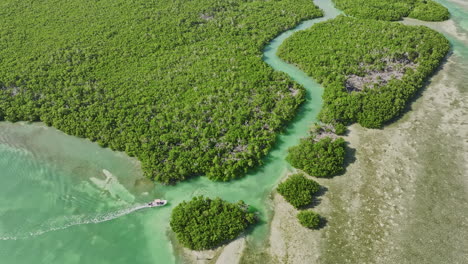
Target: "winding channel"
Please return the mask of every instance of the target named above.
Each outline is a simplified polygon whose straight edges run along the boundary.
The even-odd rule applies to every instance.
[[[309,20],[275,38],[264,50],[264,60],[276,70],[285,72],[294,80],[303,85],[307,91],[307,100],[301,107],[296,118],[278,138],[277,144],[264,160],[265,164],[242,179],[228,183],[216,183],[201,177],[173,186],[153,186],[142,178],[137,162],[123,154],[104,149],[89,141],[69,136],[55,129],[45,127],[41,124],[10,123],[0,122],[0,174],[2,181],[0,188],[0,259],[5,263],[35,263],[39,262],[70,263],[106,263],[101,260],[109,259],[114,263],[175,263],[178,248],[174,249],[167,233],[170,213],[173,206],[196,195],[218,196],[229,201],[243,200],[258,210],[265,222],[255,228],[249,239],[260,242],[265,239],[268,232],[267,220],[271,214],[271,206],[266,202],[272,190],[282,176],[292,169],[284,159],[288,148],[297,144],[300,138],[305,136],[320,109],[322,88],[300,70],[280,60],[275,54],[282,41],[295,32],[309,27],[318,22],[333,18],[338,14],[329,1],[320,1],[316,3],[325,11],[326,17]],[[170,201],[170,206],[156,210],[145,209],[134,212],[142,203],[155,197],[164,197]],[[114,175],[114,179],[106,179],[102,169],[108,170]]]
[[[2,181],[0,188],[0,257],[3,263],[103,263],[107,259],[114,263],[177,263],[178,248],[173,248],[167,233],[170,213],[173,206],[196,195],[218,196],[229,201],[243,200],[258,210],[265,222],[257,226],[249,237],[254,243],[264,241],[268,232],[267,220],[271,214],[271,206],[266,202],[272,190],[282,176],[292,169],[284,159],[288,148],[297,144],[300,138],[306,136],[309,128],[320,110],[322,89],[319,85],[297,68],[282,61],[275,54],[280,44],[294,32],[307,28],[318,22],[333,18],[338,14],[329,1],[320,0],[316,2],[325,12],[325,17],[309,20],[275,38],[264,50],[264,61],[276,70],[284,72],[297,82],[303,85],[307,91],[307,100],[301,107],[296,117],[278,139],[276,146],[265,158],[264,165],[240,180],[227,183],[217,183],[201,177],[173,186],[153,186],[142,178],[137,162],[123,154],[104,149],[89,141],[69,136],[53,128],[45,127],[41,124],[10,123],[0,122],[0,174]],[[170,205],[156,210],[140,209],[142,203],[155,197],[164,197],[170,201]],[[104,168],[113,174],[113,179],[106,179],[103,173]]]
[[[2,263],[123,263],[177,263],[178,248],[172,246],[172,238],[168,232],[171,209],[180,202],[197,195],[217,196],[230,201],[243,200],[259,211],[264,222],[257,226],[249,236],[249,243],[262,243],[268,235],[268,223],[272,210],[269,197],[272,189],[285,174],[292,169],[285,160],[288,148],[297,144],[300,138],[306,136],[310,126],[314,123],[322,104],[322,87],[298,68],[284,62],[276,56],[277,49],[285,39],[297,31],[305,29],[316,23],[336,17],[341,12],[334,8],[330,0],[316,0],[315,4],[325,11],[324,17],[306,21],[278,36],[264,48],[263,60],[274,69],[286,73],[290,78],[304,86],[307,91],[306,101],[301,107],[296,117],[278,138],[275,147],[264,160],[264,165],[239,180],[227,183],[212,182],[202,176],[174,186],[154,186],[141,175],[138,162],[123,154],[104,149],[89,141],[69,136],[55,129],[46,127],[41,124],[10,123],[0,122],[0,241],[0,259]],[[155,197],[163,197],[171,201],[167,207],[155,209],[140,209],[140,205]],[[112,173],[112,178],[106,178],[103,172],[104,168]]]

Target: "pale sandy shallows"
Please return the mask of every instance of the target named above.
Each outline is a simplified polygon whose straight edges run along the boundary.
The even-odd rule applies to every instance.
[[[467,108],[468,78],[468,66],[461,56],[453,54],[422,92],[405,115],[393,124],[381,130],[366,129],[356,125],[351,126],[346,140],[351,148],[350,163],[345,174],[331,179],[319,179],[320,183],[328,188],[319,205],[313,208],[329,219],[327,226],[319,231],[302,230],[295,219],[296,211],[275,194],[274,200],[275,208],[271,226],[270,238],[264,249],[247,250],[242,263],[254,263],[267,258],[270,263],[468,263],[468,118]]]
[[[239,264],[244,250],[246,245],[245,237],[241,236],[228,244],[215,250],[195,251],[187,249],[182,249],[179,245],[178,249],[182,252],[180,252],[181,259],[177,262],[185,263],[202,264]]]
[[[451,56],[440,71],[412,105],[410,110],[400,120],[381,130],[366,129],[356,125],[351,126],[346,140],[353,151],[348,159],[350,163],[345,174],[331,179],[317,179],[327,190],[320,198],[320,202],[314,209],[327,218],[328,225],[317,232],[303,229],[295,219],[297,211],[279,195],[273,195],[274,215],[271,221],[270,235],[262,248],[252,247],[242,239],[242,246],[238,242],[203,256],[192,257],[192,262],[205,263],[398,263],[468,263],[468,145],[468,117],[466,109],[468,88],[468,65],[461,63],[461,57]]]
[[[468,263],[468,184],[467,161],[468,117],[466,109],[468,86],[467,65],[461,62],[461,57],[451,56],[441,70],[407,112],[400,120],[382,130],[365,129],[357,125],[350,126],[350,132],[346,139],[351,149],[355,149],[355,157],[349,157],[351,162],[345,174],[331,179],[319,180],[328,190],[315,210],[328,218],[328,225],[320,231],[307,231],[298,226],[294,218],[296,211],[279,197],[275,196],[275,214],[272,221],[269,243],[263,253],[271,256],[270,263]],[[259,261],[254,252],[244,256],[245,263]]]
[[[346,140],[352,150],[348,159],[350,163],[345,174],[331,179],[318,179],[319,183],[328,189],[314,209],[327,218],[328,222],[325,228],[318,231],[312,231],[302,228],[295,218],[297,211],[277,194],[273,195],[274,215],[271,221],[270,234],[261,248],[255,247],[243,239],[216,251],[196,256],[191,253],[191,261],[201,263],[394,263],[468,263],[468,115],[467,111],[468,77],[468,61],[455,51],[447,61],[403,116],[397,121],[381,130],[363,128],[358,125],[351,126]],[[445,31],[463,43],[468,43],[466,34],[462,34],[449,22],[431,24],[434,28]],[[412,24],[408,19],[405,23]]]

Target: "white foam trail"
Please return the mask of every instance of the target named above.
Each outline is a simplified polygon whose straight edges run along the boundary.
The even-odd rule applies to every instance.
[[[57,224],[57,222],[62,222],[63,218],[55,221],[50,221],[46,224],[42,225],[38,230],[30,232],[26,234],[22,235],[10,235],[0,236],[0,240],[19,240],[42,235],[43,234],[54,231],[61,230],[74,226],[78,225],[91,224],[95,224],[104,222],[112,220],[131,213],[141,209],[150,207],[146,204],[142,205],[138,205],[133,207],[120,210],[116,212],[111,212],[97,215],[93,216],[77,215],[78,216],[65,217],[65,224]]]

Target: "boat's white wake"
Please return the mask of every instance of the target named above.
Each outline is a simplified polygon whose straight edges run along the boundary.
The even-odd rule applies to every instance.
[[[146,204],[142,205],[138,205],[130,208],[123,209],[115,212],[102,213],[97,215],[92,216],[86,215],[75,215],[63,217],[58,219],[54,219],[47,222],[42,225],[34,231],[28,232],[18,235],[17,234],[5,235],[0,236],[0,240],[15,240],[26,239],[32,237],[39,236],[46,233],[54,231],[61,230],[74,226],[80,225],[101,223],[112,220],[131,213],[141,209],[150,207]]]

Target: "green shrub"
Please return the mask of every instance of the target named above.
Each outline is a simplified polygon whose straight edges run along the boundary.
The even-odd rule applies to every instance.
[[[333,0],[337,8],[342,10],[347,14],[359,18],[382,20],[393,21],[400,20],[404,17],[408,16],[427,21],[440,21],[448,19],[448,10],[440,4],[430,0]],[[417,16],[413,16],[416,12]]]
[[[319,227],[320,225],[321,219],[320,215],[312,211],[302,211],[297,214],[297,217],[299,221],[303,226],[311,229],[315,229]]]
[[[424,85],[425,81],[438,67],[450,48],[449,42],[442,34],[423,26],[411,26],[389,22],[340,16],[334,19],[314,25],[308,29],[297,33],[285,40],[278,50],[278,55],[283,59],[298,66],[324,86],[323,101],[323,106],[319,116],[320,121],[324,123],[332,123],[339,122],[347,124],[357,122],[365,127],[378,128],[397,117],[404,111],[406,106],[418,89]],[[372,81],[359,81],[356,86],[348,81],[358,77],[362,78],[369,77]],[[378,84],[373,86],[374,81]]]
[[[418,2],[415,6],[415,7],[409,15],[409,17],[426,21],[443,21],[449,19],[450,15],[450,14],[447,8],[433,1],[429,0],[423,0]]]
[[[299,145],[290,148],[286,160],[294,167],[302,170],[310,175],[318,177],[331,177],[343,172],[344,168],[345,148],[345,141],[341,138],[334,140],[328,137],[322,139],[316,142],[312,136],[301,140]]]
[[[170,225],[180,243],[187,248],[194,250],[199,250],[210,249],[220,245],[226,241],[234,239],[250,225],[256,221],[254,214],[247,211],[248,207],[242,200],[236,203],[230,203],[217,198],[213,200],[199,195],[188,202],[184,201],[174,208],[171,216]]]
[[[347,128],[344,124],[340,123],[336,123],[334,126],[335,130],[335,134],[338,135],[344,135],[346,133],[347,129]]]
[[[300,174],[295,174],[291,176],[286,180],[278,185],[277,190],[285,199],[287,201],[296,208],[300,208],[309,205],[312,201],[313,195],[320,190],[320,185],[316,182],[310,179],[307,179],[304,175]]]
[[[224,181],[243,176],[248,168],[258,165],[273,144],[277,133],[295,114],[296,110],[304,98],[304,89],[283,73],[276,72],[262,61],[262,51],[265,45],[278,34],[306,19],[320,16],[324,13],[309,0],[238,0],[234,1],[204,0],[189,1],[181,0],[90,0],[40,1],[2,0],[0,26],[0,120],[19,121],[42,121],[69,134],[86,138],[138,158],[146,176],[164,183],[173,183],[198,175],[204,175],[213,180]]]

